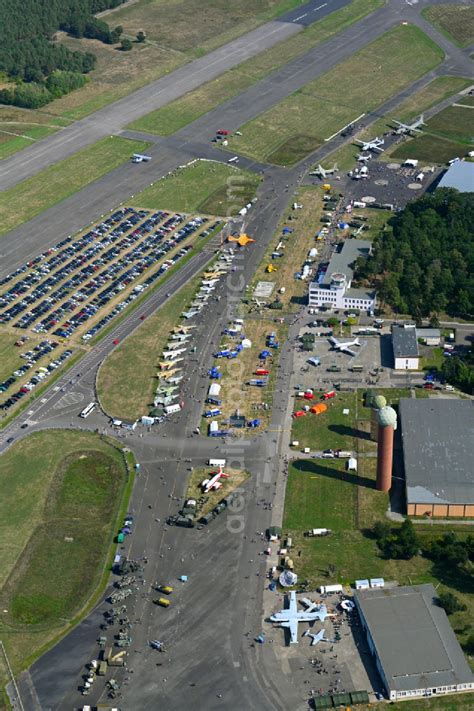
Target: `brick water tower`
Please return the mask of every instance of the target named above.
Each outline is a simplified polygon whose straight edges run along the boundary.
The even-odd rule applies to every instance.
[[[394,409],[389,406],[385,406],[379,410],[377,415],[378,429],[378,442],[377,469],[376,488],[380,491],[387,492],[390,490],[392,481],[393,449],[394,434],[397,424],[397,415]]]
[[[387,405],[386,398],[382,395],[379,394],[374,397],[372,401],[371,410],[371,439],[376,442],[378,438],[378,413],[381,409]]]

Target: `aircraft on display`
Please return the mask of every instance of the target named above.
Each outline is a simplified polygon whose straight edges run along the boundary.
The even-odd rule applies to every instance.
[[[334,163],[334,166],[331,168],[325,169],[319,164],[314,170],[309,173],[310,176],[315,176],[319,177],[323,179],[330,175],[338,171],[337,163]]]
[[[426,125],[424,121],[424,115],[422,114],[410,124],[408,124],[394,120],[393,123],[397,124],[397,128],[393,131],[398,135],[409,134],[413,132],[420,133],[422,132],[420,126]]]
[[[315,634],[310,632],[311,631],[307,630],[303,633],[303,636],[307,636],[311,638],[311,646],[315,645],[319,642],[324,640],[325,638],[325,631],[323,628],[321,631]]]
[[[380,146],[384,145],[384,139],[376,137],[372,140],[368,141],[355,140],[354,142],[362,146],[362,151],[375,151],[382,152],[385,150]]]
[[[166,381],[170,383],[176,383],[180,381],[178,380],[181,380],[183,376],[181,376],[177,379],[172,377],[177,373],[179,372],[183,369],[180,367],[176,368],[159,373],[158,372],[158,377],[161,379]]]
[[[203,493],[208,493],[215,490],[219,489],[223,484],[219,481],[222,478],[228,478],[231,476],[225,473],[222,467],[220,467],[217,473],[213,474],[213,476],[209,478],[204,480],[201,484],[202,490],[203,488]]]
[[[196,326],[180,326],[178,327],[174,327],[172,330],[173,333],[180,334],[187,334],[188,331],[192,330]],[[192,335],[190,334],[188,334],[188,335]]]
[[[171,360],[163,361],[159,363],[160,369],[163,370],[169,369],[168,372],[169,373],[171,369],[174,369],[176,365],[180,362],[184,360],[184,358],[178,358]]]
[[[353,346],[359,346],[361,345],[358,338],[353,339],[355,340],[344,342],[339,341],[334,337],[329,337],[329,341],[333,347],[333,350],[335,350],[346,353],[352,356],[356,356],[356,352],[350,349]]]
[[[175,361],[182,353],[186,352],[187,348],[180,348],[175,350],[169,351],[163,351],[163,356],[164,360],[166,360]]]
[[[358,162],[362,162],[365,163],[369,161],[371,157],[370,153],[369,155],[358,154],[357,159]]]
[[[290,644],[298,644],[297,633],[297,627],[299,622],[311,622],[317,620],[324,621],[328,615],[327,608],[324,604],[319,606],[315,603],[310,602],[310,606],[305,611],[298,611],[295,591],[290,591],[289,607],[281,611],[275,613],[271,615],[270,620],[277,623],[282,627],[290,630]],[[317,611],[313,609],[317,607]]]
[[[158,396],[171,397],[175,391],[179,389],[178,386],[172,386],[162,387],[160,386],[157,390],[156,395]]]

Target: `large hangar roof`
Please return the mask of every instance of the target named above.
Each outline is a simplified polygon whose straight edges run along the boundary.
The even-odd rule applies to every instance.
[[[440,397],[424,399],[401,399],[399,405],[408,503],[474,503],[474,401]]]

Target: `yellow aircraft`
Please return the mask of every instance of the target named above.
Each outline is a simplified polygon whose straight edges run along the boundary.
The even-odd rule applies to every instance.
[[[277,269],[277,268],[271,263],[267,265],[266,270],[267,273],[271,273],[278,270]]]
[[[241,233],[238,237],[235,237],[231,235],[228,238],[228,242],[236,242],[242,247],[246,246],[247,244],[255,242],[255,240],[251,238],[246,234],[245,233]]]
[[[175,368],[175,369],[168,371],[164,373],[159,373],[158,376],[160,379],[166,382],[169,382],[172,377],[182,370],[182,368]]]

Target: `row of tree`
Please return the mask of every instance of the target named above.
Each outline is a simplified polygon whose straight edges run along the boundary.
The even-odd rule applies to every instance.
[[[375,240],[373,254],[368,260],[359,260],[356,266],[356,278],[377,287],[379,299],[401,313],[410,314],[417,319],[444,312],[469,319],[474,313],[474,230],[474,195],[446,189],[439,189],[432,193],[410,203],[389,221],[389,229],[384,230]]]
[[[119,42],[123,31],[121,27],[110,29],[107,23],[95,17],[94,13],[121,5],[126,0],[0,0],[0,71],[15,81],[15,85],[0,92],[0,102],[31,108],[41,107],[54,98],[83,85],[85,81],[85,75],[95,67],[95,57],[92,53],[72,51],[62,45],[51,42],[56,31],[63,30],[75,37],[84,37],[96,39],[111,44]],[[128,45],[122,49],[129,49]]]

